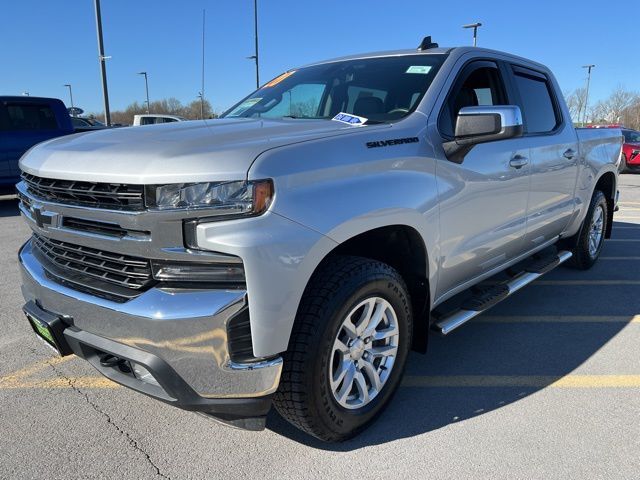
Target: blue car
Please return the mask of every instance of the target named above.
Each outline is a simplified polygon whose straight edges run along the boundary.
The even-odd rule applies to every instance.
[[[63,102],[58,99],[18,96],[0,96],[0,188],[5,189],[14,185],[19,181],[20,173],[18,165],[19,160],[24,153],[35,144],[52,138],[74,133],[70,117]]]

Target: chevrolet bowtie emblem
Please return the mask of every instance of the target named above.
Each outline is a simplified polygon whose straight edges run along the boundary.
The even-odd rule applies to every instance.
[[[41,228],[54,227],[60,227],[60,217],[58,213],[46,211],[40,206],[32,206],[31,209],[32,216],[37,225]]]

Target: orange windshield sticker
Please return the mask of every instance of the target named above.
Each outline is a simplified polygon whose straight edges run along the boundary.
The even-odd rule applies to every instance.
[[[293,71],[286,72],[277,77],[269,82],[263,86],[263,88],[272,87],[276,85],[295,73],[295,70],[291,70]]]

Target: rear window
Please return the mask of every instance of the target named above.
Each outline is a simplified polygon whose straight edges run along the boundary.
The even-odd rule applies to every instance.
[[[140,125],[149,125],[167,123],[176,122],[177,120],[173,118],[157,117],[142,117],[140,121]]]
[[[514,76],[517,88],[519,92],[522,104],[521,106],[526,125],[527,133],[545,133],[554,130],[560,122],[555,109],[548,80],[546,78],[536,75],[529,75],[523,72],[516,71]]]
[[[625,140],[626,143],[640,143],[640,132],[635,131],[623,130],[623,133]]]
[[[31,104],[9,103],[5,105],[7,114],[5,127],[9,130],[54,130],[59,128],[53,111],[49,105],[43,104]]]

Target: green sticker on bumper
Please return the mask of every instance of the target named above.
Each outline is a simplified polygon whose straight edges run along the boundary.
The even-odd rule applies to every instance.
[[[53,345],[56,345],[52,334],[48,327],[47,327],[37,320],[30,317],[29,318],[35,329],[37,334],[39,334],[45,340]]]

